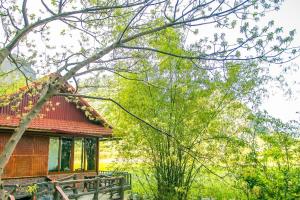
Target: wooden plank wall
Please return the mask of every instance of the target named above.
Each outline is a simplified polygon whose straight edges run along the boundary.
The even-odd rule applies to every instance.
[[[14,178],[23,177],[42,176],[46,176],[48,173],[48,155],[49,141],[49,137],[45,136],[31,135],[26,134],[22,138],[18,144],[11,158],[4,170],[4,174],[3,178]],[[0,152],[2,152],[5,144],[8,140],[11,134],[5,133],[0,133]]]

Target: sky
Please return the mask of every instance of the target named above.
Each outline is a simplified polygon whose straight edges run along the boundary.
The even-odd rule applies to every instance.
[[[284,95],[284,91],[273,89],[273,85],[270,85],[269,94],[269,98],[265,98],[261,108],[267,110],[271,115],[284,121],[293,120],[300,120],[300,114],[296,114],[300,111],[300,69],[296,72],[290,72],[286,77],[289,83],[297,82],[291,86],[292,96],[290,97]],[[295,39],[293,42],[294,46],[300,46],[300,14],[299,10],[300,6],[300,0],[285,0],[281,9],[277,12],[267,15],[266,18],[273,19],[278,26],[282,26],[285,30],[289,30],[296,29],[296,34]],[[300,58],[298,58],[289,63],[285,65],[290,65],[292,64],[300,66]],[[275,72],[278,66],[271,66],[271,71]]]

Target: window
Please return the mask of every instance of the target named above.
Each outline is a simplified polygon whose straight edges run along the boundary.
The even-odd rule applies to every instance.
[[[59,150],[59,138],[50,138],[49,150],[48,163],[48,171],[57,171],[58,169]]]
[[[73,171],[83,171],[83,170],[87,171],[96,170],[97,152],[97,138],[67,138],[51,137],[49,147],[48,168],[49,172],[57,172],[62,171],[60,172]]]
[[[60,167],[60,171],[71,171],[71,155],[72,143],[72,139],[66,138],[62,138],[61,141],[61,158]]]
[[[81,138],[77,139],[75,139],[74,142],[74,171],[82,171],[83,169],[83,139]]]
[[[96,138],[86,138],[85,141],[85,170],[95,170],[96,168],[96,152],[97,142]]]

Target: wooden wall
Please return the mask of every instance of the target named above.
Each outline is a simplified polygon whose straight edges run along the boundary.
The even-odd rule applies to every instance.
[[[45,136],[32,135],[26,134],[22,138],[18,144],[8,164],[6,165],[3,178],[12,178],[34,176],[46,176],[48,173],[48,155],[49,141],[49,137]],[[10,135],[9,133],[4,133],[0,132],[0,151],[1,153],[5,144],[8,140]]]

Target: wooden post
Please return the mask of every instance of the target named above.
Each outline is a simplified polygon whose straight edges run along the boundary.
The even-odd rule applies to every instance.
[[[113,184],[112,180],[107,180],[107,186],[109,187],[113,187]],[[113,197],[113,190],[110,190],[110,199],[114,198]]]
[[[98,200],[99,192],[99,178],[97,177],[94,181],[95,192],[94,195],[93,200]]]
[[[19,186],[15,185],[11,194],[14,196],[16,195],[17,187]]]
[[[73,184],[73,194],[78,194],[78,192],[77,187],[75,181]],[[77,175],[75,174],[74,173],[73,180],[76,180],[77,179]],[[79,197],[75,197],[75,200],[79,199],[77,198]]]
[[[15,197],[13,195],[9,195],[10,200],[15,200]]]
[[[53,197],[54,195],[54,200],[60,200],[59,192],[57,191],[56,187],[58,184],[56,181],[52,183],[54,183],[54,189],[55,191]]]
[[[99,141],[99,137],[97,137],[97,142],[96,147],[97,151],[96,152],[96,173],[98,177],[99,175],[99,155],[100,151],[99,150],[100,146]]]
[[[123,177],[121,177],[120,182],[120,188],[119,192],[120,200],[124,200],[124,192],[125,178]]]
[[[37,200],[37,195],[36,194],[32,194],[32,200]]]

